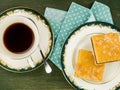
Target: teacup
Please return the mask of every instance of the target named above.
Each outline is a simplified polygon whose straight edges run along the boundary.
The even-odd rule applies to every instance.
[[[1,27],[0,28],[1,29],[0,36],[0,53],[1,51],[0,55],[5,58],[5,57],[8,58],[12,58],[14,60],[21,60],[23,58],[28,57],[34,52],[37,47],[39,43],[39,34],[38,29],[34,22],[35,21],[31,21],[33,20],[24,16],[16,15],[13,16],[10,16],[6,17],[6,20],[5,18],[1,25],[3,26]],[[33,63],[31,58],[27,58],[29,63],[31,67],[34,67],[35,66],[34,63]]]
[[[27,72],[34,70],[43,64],[43,59],[47,59],[50,55],[54,44],[54,38],[52,30],[50,25],[46,18],[36,11],[28,8],[20,7],[15,7],[6,10],[0,14],[0,66],[5,69],[9,71],[14,72],[20,73]],[[44,58],[43,58],[41,53],[40,50],[41,50],[44,56]]]

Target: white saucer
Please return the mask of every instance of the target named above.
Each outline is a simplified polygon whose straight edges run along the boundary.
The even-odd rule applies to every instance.
[[[42,15],[35,11],[31,9],[25,8],[21,8],[17,7],[19,8],[12,8],[5,11],[1,14],[0,19],[0,23],[1,23],[4,22],[7,17],[19,15],[21,16],[25,16],[25,17],[27,16],[28,18],[32,18],[32,19],[36,24],[39,30],[39,37],[40,35],[39,41],[40,39],[39,43],[40,42],[38,47],[37,48],[29,57],[32,57],[34,64],[35,62],[36,67],[32,68],[30,66],[27,61],[27,59],[28,57],[25,58],[20,60],[15,60],[8,58],[2,59],[0,60],[1,64],[2,67],[10,71],[15,72],[27,72],[32,70],[36,68],[42,64],[42,61],[43,59],[41,55],[39,49],[40,51],[40,47],[43,52],[46,59],[47,59],[51,52],[53,45],[53,33],[51,29],[50,24],[48,22]],[[0,27],[2,27],[1,24],[0,25]]]

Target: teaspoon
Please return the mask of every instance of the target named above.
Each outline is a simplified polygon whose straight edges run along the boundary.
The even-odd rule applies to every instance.
[[[44,55],[41,49],[40,48],[40,53],[43,59],[43,61],[46,73],[51,73],[52,71],[52,69],[46,60]],[[25,16],[19,15],[22,17],[24,17],[28,19],[33,22],[37,29],[38,30],[39,30],[37,26],[33,20],[32,19]],[[32,66],[30,67],[34,67],[34,63],[30,60],[28,60],[30,65]]]
[[[52,72],[52,68],[50,66],[47,62],[45,58],[41,49],[40,48],[40,52],[42,56],[45,69],[46,73],[51,73]]]

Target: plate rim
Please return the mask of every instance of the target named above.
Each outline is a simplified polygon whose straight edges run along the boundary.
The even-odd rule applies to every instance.
[[[15,7],[9,8],[0,13],[0,18],[8,13],[8,12],[16,10],[23,10],[28,12],[32,12],[32,14],[33,14],[40,17],[40,18],[46,22],[44,22],[49,28],[49,30],[51,35],[50,40],[51,40],[51,44],[49,52],[45,58],[47,60],[49,60],[48,56],[49,57],[52,53],[52,52],[54,45],[54,36],[52,28],[50,24],[50,23],[47,18],[46,18],[41,14],[37,11],[31,8],[22,6],[17,6],[19,7]],[[0,67],[1,67],[6,70],[11,72],[18,73],[23,73],[30,72],[35,70],[41,66],[43,65],[43,58],[42,61],[40,63],[36,64],[37,65],[33,68],[29,67],[30,68],[26,69],[23,68],[19,70],[11,68],[6,65],[3,65],[0,61]]]
[[[109,26],[113,29],[115,29],[119,32],[120,32],[120,28],[115,25],[112,24],[107,22],[97,21],[91,21],[93,22],[88,22],[83,24],[79,26],[75,29],[74,30],[74,31],[70,33],[64,42],[63,46],[62,44],[61,57],[61,62],[62,72],[64,77],[70,85],[74,88],[78,90],[84,90],[84,88],[80,87],[78,87],[78,86],[74,84],[75,83],[71,81],[67,75],[65,71],[65,66],[63,62],[64,62],[64,57],[65,47],[68,43],[71,36],[75,34],[75,32],[81,29],[82,27],[87,26],[94,25],[98,25]],[[116,86],[115,88],[117,88]],[[118,85],[118,87],[119,87],[119,86]]]

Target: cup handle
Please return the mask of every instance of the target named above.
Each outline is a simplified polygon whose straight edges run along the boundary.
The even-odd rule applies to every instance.
[[[30,56],[27,60],[29,65],[33,68],[35,67],[35,65],[32,58]]]

